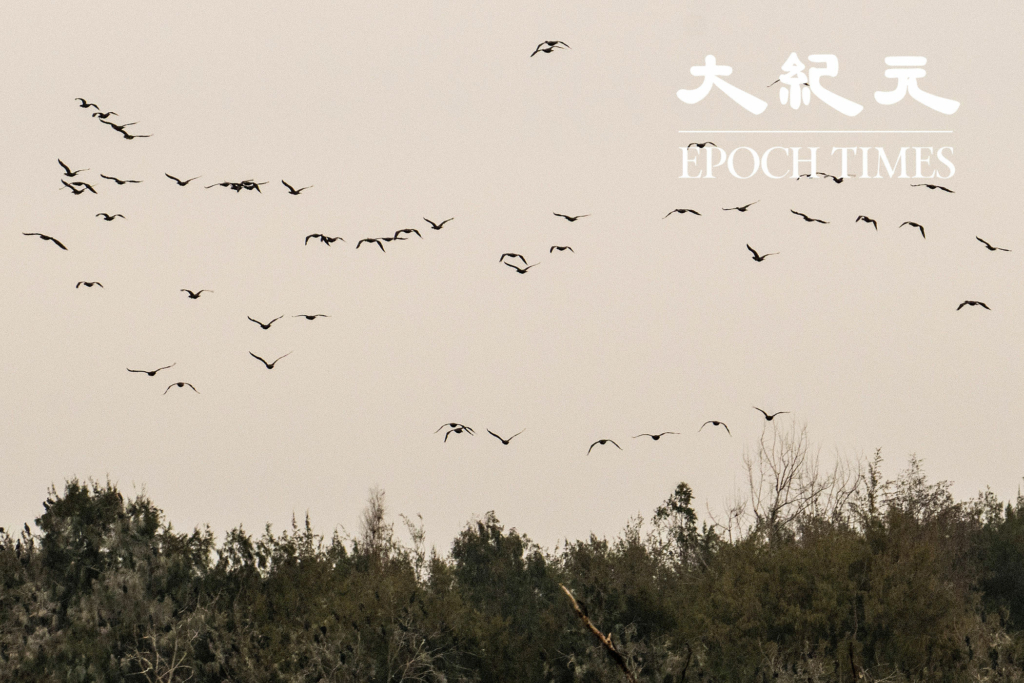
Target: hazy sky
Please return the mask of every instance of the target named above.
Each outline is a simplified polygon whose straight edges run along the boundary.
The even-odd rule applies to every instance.
[[[179,529],[207,522],[220,534],[240,522],[253,532],[309,512],[317,529],[355,528],[370,486],[383,487],[393,513],[422,514],[430,539],[443,548],[466,521],[489,510],[542,543],[618,532],[631,514],[648,514],[683,480],[714,510],[742,483],[741,455],[754,447],[765,421],[751,406],[790,411],[828,455],[867,456],[880,446],[891,474],[914,452],[961,497],[990,485],[1000,497],[1015,495],[1022,473],[1024,305],[1020,230],[1022,13],[1020,2],[618,2],[582,0],[347,2],[315,0],[300,3],[204,2],[10,3],[0,21],[3,230],[0,234],[0,349],[0,526],[38,517],[47,487],[73,476],[113,480],[126,493],[143,487]],[[723,149],[819,146],[819,171],[840,172],[832,147],[953,147],[952,194],[910,186],[912,179],[736,180],[719,168],[714,180],[682,179],[681,146],[708,139]],[[774,81],[790,53],[837,55],[840,73],[821,84],[865,108],[849,118],[816,98],[797,110],[781,105]],[[928,58],[922,90],[961,102],[955,115],[940,114],[910,98],[885,107],[872,94],[894,89],[883,60],[900,54]],[[700,104],[684,104],[675,91],[701,84],[689,71],[709,54],[735,70],[726,80],[769,104],[755,117],[715,88]],[[127,140],[76,104],[76,96],[97,104],[143,139]],[[61,191],[59,157],[96,187],[97,195]],[[679,130],[951,131],[947,133],[693,133]],[[356,242],[404,228],[424,233],[380,249]],[[502,252],[519,252],[538,266],[522,276],[497,261]],[[266,183],[260,193],[202,186],[251,178]],[[433,433],[450,420],[474,427],[473,437]],[[562,40],[572,48],[529,56],[542,40]],[[344,237],[330,247],[303,239],[312,232]],[[711,418],[727,422],[733,433],[697,429]],[[21,232],[42,232],[63,241],[66,251]],[[756,264],[744,245],[779,254]],[[269,372],[249,352],[269,359],[291,353]],[[153,378],[125,371],[174,364]],[[202,178],[181,189],[162,174]],[[616,439],[619,450],[587,447],[601,437]],[[504,435],[526,430],[505,448],[487,430]],[[679,431],[653,443],[634,434]],[[313,188],[290,197],[280,181]],[[985,301],[991,309],[955,307],[965,299]],[[422,219],[456,219],[435,232]],[[120,187],[99,174],[144,181]],[[266,331],[250,321],[285,316]],[[214,290],[191,301],[181,288]],[[1014,251],[988,252],[974,237]],[[105,288],[74,288],[79,280],[101,281]],[[127,216],[109,223],[94,216],[103,211]],[[805,224],[792,209],[829,222]],[[661,218],[676,207],[702,213]],[[745,214],[721,209],[757,201]],[[591,216],[569,223],[552,212]],[[328,314],[313,323],[291,315]],[[878,230],[854,218],[875,217]]]

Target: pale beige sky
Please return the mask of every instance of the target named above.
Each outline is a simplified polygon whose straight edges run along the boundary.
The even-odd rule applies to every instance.
[[[470,517],[488,510],[542,542],[614,533],[636,512],[647,514],[683,480],[715,510],[742,481],[741,455],[755,443],[764,421],[751,405],[790,412],[829,453],[864,456],[881,446],[892,473],[914,452],[962,497],[989,485],[1002,497],[1014,496],[1020,483],[1024,421],[1020,228],[1022,12],[1019,2],[716,3],[567,1],[352,3],[317,0],[303,3],[183,2],[17,3],[3,10],[0,192],[5,208],[0,253],[3,364],[0,368],[0,526],[37,517],[48,486],[72,476],[110,478],[124,490],[143,486],[179,529],[208,521],[219,533],[241,522],[252,532],[309,511],[317,528],[354,527],[370,486],[384,487],[393,511],[423,515],[431,540],[443,547]],[[909,187],[911,180],[681,180],[681,146],[706,138],[723,147],[820,146],[821,171],[838,172],[833,146],[952,146],[955,195]],[[866,108],[852,119],[816,100],[794,112],[769,88],[789,54],[836,54],[840,73],[823,84]],[[962,103],[950,117],[909,99],[884,107],[872,93],[893,88],[883,60],[892,54],[928,57],[922,89]],[[710,54],[735,70],[729,82],[769,102],[755,117],[715,90],[700,104],[683,104],[675,91],[700,85],[688,71]],[[678,130],[953,130],[951,134],[681,134]],[[75,96],[96,103],[150,138],[127,141],[76,106]],[[99,195],[60,192],[58,157],[84,173]],[[424,233],[381,251],[355,243],[405,227]],[[201,186],[246,177],[268,182],[261,194]],[[506,250],[540,264],[523,276],[497,263]],[[265,332],[246,319],[326,313],[314,323],[287,316]],[[528,57],[540,40],[564,40],[572,49]],[[475,427],[476,436],[433,434],[449,420]],[[302,240],[312,232],[345,237],[330,248]],[[734,436],[697,428],[709,418],[728,422]],[[69,247],[67,253],[21,232],[50,233]],[[293,352],[269,373],[248,352],[270,358]],[[586,450],[598,438],[614,438],[625,450]],[[525,429],[507,448],[486,434],[487,427],[504,436]],[[162,391],[174,381],[190,381],[201,393]],[[154,378],[125,371],[177,363]],[[754,264],[744,244],[779,255]],[[985,300],[992,310],[954,308],[965,299]],[[927,236],[896,226],[907,219],[926,225]],[[436,233],[422,217],[456,219]],[[654,444],[633,434],[678,431]],[[179,189],[163,173],[201,179]],[[289,197],[280,180],[314,188]],[[988,253],[975,235],[1014,251]],[[145,181],[119,187],[98,173]],[[551,212],[592,215],[571,225]],[[861,213],[878,219],[879,231],[853,220]],[[759,200],[744,215],[720,209]],[[214,290],[194,302],[180,288]],[[105,288],[74,289],[78,280],[99,280]],[[106,223],[93,215],[120,212],[128,219]],[[682,206],[704,214],[661,218]],[[805,224],[791,209],[830,221]],[[554,244],[570,244],[576,253],[548,253]]]

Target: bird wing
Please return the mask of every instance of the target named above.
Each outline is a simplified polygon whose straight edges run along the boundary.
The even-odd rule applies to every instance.
[[[289,352],[276,359],[275,360],[272,364],[276,364],[278,361],[289,355],[294,352]]]
[[[610,443],[615,446],[620,450],[622,450],[620,446],[615,442],[614,441],[609,439],[607,442]]]
[[[285,181],[284,180],[280,181],[288,188],[290,192],[294,193],[295,191],[294,187],[293,187]]]
[[[488,428],[486,431],[490,434],[504,443],[506,440],[499,436],[490,430]]]
[[[59,159],[58,160],[59,165],[68,173],[72,173],[71,172],[70,168]]]
[[[66,246],[65,246],[58,240],[52,237],[47,237],[47,238],[63,250],[67,250]]]
[[[251,352],[249,352],[251,356],[259,360],[263,363],[269,367],[269,364],[262,358]]]
[[[983,302],[977,302],[977,304],[981,306],[987,310],[992,310]]]
[[[759,254],[748,244],[747,243],[746,247],[754,256],[755,257],[759,257]]]
[[[726,428],[728,434],[731,436],[731,432],[728,427],[723,421],[722,423],[719,423],[725,428]]]
[[[755,406],[754,405],[754,409],[758,410],[760,412],[764,415],[766,419],[768,418],[768,414],[766,412],[759,408]]]

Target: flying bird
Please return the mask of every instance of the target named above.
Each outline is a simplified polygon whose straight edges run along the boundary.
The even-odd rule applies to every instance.
[[[187,293],[190,299],[198,299],[203,292],[209,292],[213,293],[212,290],[208,290],[202,289],[195,292],[191,290],[187,289],[181,289],[180,291]]]
[[[667,434],[679,434],[675,432],[663,432],[658,434],[652,434],[644,433],[633,437],[633,438],[650,437],[653,441],[657,441],[663,436]]]
[[[1001,251],[1010,252],[1011,250],[999,247],[995,247],[986,241],[981,238],[976,236],[976,239],[980,242],[990,251]]]
[[[800,212],[794,211],[796,210],[791,210],[791,214],[792,213],[801,217],[807,222],[815,222],[823,224],[827,224],[829,222],[818,219],[812,218],[807,215]]]
[[[581,218],[590,216],[590,214],[582,215],[571,216],[553,212],[553,215],[563,218],[570,222],[574,222]]]
[[[470,428],[462,424],[458,423],[445,423],[434,432],[435,434],[441,431],[441,429],[449,428],[450,430],[461,429],[466,431],[471,435],[475,435],[475,432]]]
[[[124,134],[124,129],[131,125],[135,125],[139,122],[133,122],[121,124],[118,124],[104,120],[100,121],[109,126],[120,133]]]
[[[539,264],[537,263],[529,265],[528,264],[525,268],[521,268],[512,263],[508,262],[504,262],[504,264],[516,270],[516,272],[520,274],[524,274],[530,269]]]
[[[503,253],[499,259],[499,263],[503,263],[506,257],[513,258],[517,258],[521,260],[525,266],[529,262],[521,255],[517,253],[505,252],[507,253]]]
[[[687,148],[693,147],[695,146],[699,148],[703,148],[708,145],[714,147],[718,147],[715,143],[709,141],[701,143],[693,142],[688,144]]]
[[[671,211],[662,218],[665,219],[675,213],[685,214],[686,213],[691,213],[700,216],[701,214],[695,210],[689,209],[676,209]]]
[[[743,206],[739,206],[728,208],[723,208],[723,210],[736,210],[740,212],[746,212],[750,206],[759,202],[760,200],[756,201]]]
[[[749,251],[753,254],[753,260],[756,262],[762,262],[766,258],[771,255],[778,255],[778,252],[768,253],[761,255],[748,244],[746,246]]]
[[[270,363],[268,363],[262,358],[251,352],[249,352],[251,356],[259,360],[265,365],[268,370],[272,370],[278,361],[289,355],[294,352],[287,353]]]
[[[721,426],[725,428],[727,432],[731,437],[731,432],[728,427],[725,423],[717,420],[710,420],[705,422],[698,431],[701,431],[706,425],[710,424],[714,426]]]
[[[440,230],[448,222],[454,219],[454,217],[445,220],[438,224],[424,217],[423,219],[430,224],[431,228],[435,230]]]
[[[66,188],[71,189],[73,195],[78,195],[82,194],[86,191],[85,187],[80,189],[71,184],[67,183],[65,180],[61,179],[62,184],[64,187],[58,189],[62,189]]]
[[[296,189],[288,183],[282,179],[281,183],[287,187],[290,195],[299,195],[303,191],[312,187],[312,186],[303,187],[303,188]]]
[[[88,288],[95,286],[99,286],[101,289],[103,286],[101,283],[93,281],[92,282],[86,281],[80,281],[76,285],[76,289],[83,285],[84,285]]]
[[[138,135],[133,135],[128,133],[124,131],[120,131],[124,139],[130,140],[138,138],[145,138],[152,137],[152,134]]]
[[[126,218],[121,214],[115,214],[111,215],[102,211],[101,213],[96,214],[96,217],[101,217],[107,222],[113,221],[116,217]]]
[[[575,253],[571,246],[553,246],[549,248],[549,253],[553,253],[555,251],[563,251],[567,250]]]
[[[772,421],[777,415],[782,414],[788,414],[788,411],[781,411],[770,415],[758,407],[754,406],[754,410],[755,409],[762,413],[767,421]]]
[[[526,430],[521,430],[520,432],[515,434],[507,439],[505,439],[491,431],[492,430],[487,429],[487,432],[502,442],[503,445],[509,445],[510,441],[514,438]]]
[[[538,45],[534,52],[531,55],[531,57],[540,52],[550,53],[555,49],[571,49],[567,44],[559,40],[552,41],[544,41]]]
[[[620,446],[617,443],[610,439],[601,439],[591,444],[591,445],[586,454],[589,455],[592,449],[596,446],[600,445],[604,445],[610,443],[620,450],[622,450]]]
[[[87,102],[84,98],[79,97],[74,99],[80,102],[79,107],[82,108],[87,108],[91,107],[95,108],[100,112],[100,108],[96,104]]]
[[[324,314],[299,314],[292,317],[301,317],[306,319],[310,321],[314,320],[319,317],[331,317]]]
[[[60,166],[64,169],[64,175],[68,177],[75,177],[79,173],[90,169],[81,169],[73,171],[63,162],[58,158],[58,162]]]
[[[905,225],[909,225],[915,227],[919,229],[921,233],[923,238],[926,238],[925,231],[923,226],[915,222],[910,221],[906,221],[897,227],[902,227]]]
[[[111,180],[115,182],[119,185],[123,185],[129,183],[140,183],[143,181],[137,180],[122,180],[115,177],[105,175],[100,173],[100,177]]]
[[[180,179],[165,172],[165,176],[174,181],[180,186],[183,187],[187,185],[192,181],[202,176],[194,177],[183,181]]]
[[[992,310],[983,302],[970,300],[966,300],[958,306],[956,310],[959,310],[965,306],[980,306],[988,310]]]
[[[406,234],[415,234],[422,239],[422,235],[417,229],[409,228],[401,229],[395,232],[393,239],[398,239],[399,235]]]
[[[117,112],[109,111],[111,112],[102,112],[98,111],[91,114],[92,117],[97,118],[103,120],[107,118],[111,115],[118,115]]]
[[[67,250],[67,248],[57,239],[47,235],[40,233],[36,233],[22,233],[23,235],[30,236],[36,236],[40,237],[43,241],[50,241],[63,250]]]
[[[331,237],[321,234],[311,234],[306,236],[304,244],[308,244],[308,241],[313,238],[317,238],[323,243],[330,247],[333,242],[340,240],[344,242],[344,239],[340,237]]]
[[[156,375],[159,371],[173,367],[177,364],[175,363],[169,366],[165,366],[158,368],[154,370],[144,370],[126,369],[130,372],[135,373],[143,373],[151,377]]]
[[[380,247],[381,251],[386,253],[384,248],[383,243],[381,238],[365,238],[360,240],[357,244],[356,249],[357,249],[364,243],[376,243]]]
[[[844,181],[845,177],[855,177],[853,176],[837,177],[833,175],[821,172],[817,172],[817,175],[832,179],[836,184],[840,184]]]
[[[253,322],[258,324],[263,330],[269,329],[272,324],[284,316],[279,316],[267,323],[263,323],[248,316],[246,317]]]
[[[461,434],[467,431],[466,427],[457,427],[450,429],[445,433],[444,442],[446,442],[449,435],[453,433],[457,434]]]
[[[927,188],[932,190],[937,189],[944,191],[948,193],[953,193],[955,192],[943,186],[924,183],[926,184],[911,184],[911,187],[919,187],[923,186]]]
[[[859,215],[854,222],[861,222],[861,221],[872,224],[877,231],[878,229],[877,222],[873,219],[863,215]]]
[[[194,386],[187,382],[178,382],[170,384],[166,390],[165,389],[164,396],[172,388],[176,387],[181,388],[187,386],[192,389],[196,394],[201,393],[196,390]]]
[[[97,193],[93,186],[87,182],[81,181],[76,182],[72,182],[71,185],[77,187],[82,188],[81,192],[87,190],[94,194],[98,194]]]

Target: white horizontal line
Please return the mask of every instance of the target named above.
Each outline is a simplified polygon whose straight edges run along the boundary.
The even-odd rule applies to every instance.
[[[678,133],[841,133],[935,133],[953,133],[953,130],[682,130]]]

